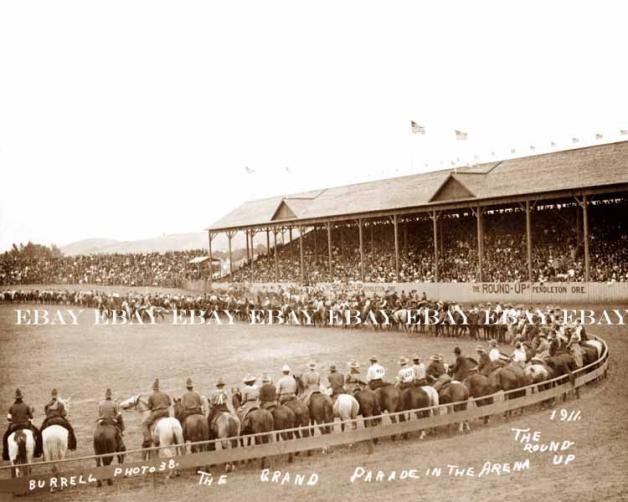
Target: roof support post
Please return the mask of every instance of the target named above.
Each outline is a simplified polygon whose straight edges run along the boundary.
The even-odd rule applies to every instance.
[[[268,256],[270,252],[270,239],[269,230],[267,227],[266,232],[266,255]]]
[[[397,214],[393,214],[394,237],[395,261],[395,270],[396,282],[399,282],[399,254],[398,223],[398,219]]]
[[[250,252],[249,241],[249,230],[247,229],[245,230],[246,242],[246,250],[247,264],[250,264],[251,262]]]
[[[318,263],[318,255],[317,234],[317,228],[315,225],[312,229],[313,242],[314,252],[314,263]]]
[[[332,254],[332,242],[331,227],[331,223],[327,221],[327,229],[328,251],[328,258],[329,274],[329,278],[330,282],[333,282],[333,277]]]
[[[209,265],[209,271],[210,269],[209,278],[209,282],[210,286],[211,286],[213,278],[213,268],[212,249],[212,245],[213,233],[210,231],[208,231],[208,243]]]
[[[484,210],[482,207],[478,206],[475,211],[477,219],[477,230],[478,252],[478,281],[483,283],[483,255],[484,247],[483,238],[484,234],[483,221],[483,214]]]
[[[363,222],[362,218],[358,219],[359,239],[360,264],[360,278],[363,283],[365,276],[364,265],[364,261],[363,238]]]
[[[250,237],[251,243],[250,247],[251,251],[251,258],[250,265],[253,272],[254,272],[255,264],[254,262],[255,258],[255,256],[254,237],[256,233],[255,229],[251,229],[250,232]]]
[[[233,272],[232,251],[232,242],[231,244],[232,239],[235,234],[235,231],[227,231],[226,233],[228,240],[228,245],[229,263],[230,275],[230,279],[233,280]]]
[[[304,227],[298,227],[299,233],[299,243],[300,265],[300,276],[301,284],[304,284],[305,280],[304,257],[303,239],[304,237]]]
[[[289,227],[288,232],[289,239],[289,243],[290,245],[293,241],[293,238],[292,227]],[[291,254],[292,256],[292,253]]]
[[[403,252],[404,256],[407,256],[408,233],[408,221],[404,221],[403,226]]]
[[[277,229],[273,227],[273,236],[274,244],[273,248],[274,254],[275,276],[275,282],[279,282],[279,266],[278,259],[277,238]]]
[[[528,276],[528,280],[531,284],[533,281],[532,254],[532,245],[531,222],[531,211],[534,207],[530,205],[530,201],[526,200],[525,206],[526,220],[526,242],[527,254]]]
[[[431,216],[433,223],[433,236],[434,258],[434,278],[435,282],[439,282],[439,253],[438,230],[438,221],[440,217],[440,213],[435,210],[433,210]]]
[[[372,220],[369,226],[370,226],[370,250],[372,254],[374,250],[374,223]]]
[[[583,235],[584,250],[585,272],[585,281],[588,282],[590,281],[590,265],[589,236],[589,232],[588,209],[589,202],[586,194],[582,194],[582,200],[575,199],[579,205],[582,209]]]

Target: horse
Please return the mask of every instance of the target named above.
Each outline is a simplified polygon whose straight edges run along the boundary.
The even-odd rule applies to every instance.
[[[355,420],[357,417],[360,409],[358,401],[352,395],[343,393],[337,395],[333,406],[334,417],[340,418],[341,422],[341,431],[345,431],[345,421],[352,420],[351,426],[353,431],[357,429],[357,423]]]
[[[174,398],[174,410],[175,418],[182,424],[183,438],[185,443],[189,442],[193,443],[205,441],[209,440],[209,428],[207,420],[203,414],[196,414],[188,415],[183,421],[182,419],[184,410],[180,399]],[[205,451],[207,448],[207,444],[195,445],[193,444],[190,448],[191,453],[195,453]]]
[[[241,430],[241,424],[239,418],[235,415],[226,411],[217,412],[210,425],[206,420],[209,428],[209,438],[221,440],[213,444],[210,444],[210,448],[220,444],[221,449],[234,448],[238,447],[238,440]],[[224,468],[226,472],[235,471],[235,463],[227,463]]]
[[[294,412],[295,416],[295,427],[302,428],[294,433],[295,437],[300,438],[301,434],[305,437],[309,437],[310,433],[309,429],[310,419],[310,413],[308,407],[300,400],[295,398],[282,403]]]
[[[101,464],[107,466],[113,462],[113,453],[118,453],[117,458],[119,464],[124,463],[124,454],[118,451],[118,431],[116,427],[113,423],[104,423],[97,425],[94,435],[93,442],[93,446],[96,457],[96,466],[100,468]],[[107,482],[108,486],[113,484],[112,479],[108,478]],[[102,487],[102,483],[99,478],[97,482],[98,487]],[[111,453],[112,455],[103,457],[98,456]]]
[[[32,430],[26,428],[17,430],[9,435],[7,441],[9,454],[9,458],[11,466],[11,476],[14,478],[30,476],[31,471],[31,464],[33,460],[33,456],[35,447],[35,439]]]
[[[513,364],[509,364],[493,371],[489,376],[489,383],[492,393],[503,391],[505,392],[504,396],[506,400],[521,397],[525,395],[525,391],[517,392],[510,392],[526,385],[529,381],[523,369]],[[505,415],[506,419],[510,415],[510,411],[506,411]]]
[[[491,387],[489,383],[489,378],[483,374],[479,373],[472,373],[463,382],[468,389],[470,395],[474,400],[475,404],[479,407],[489,405],[493,403],[492,397],[485,397],[491,395],[492,393]],[[490,415],[482,417],[485,425],[489,422]]]
[[[415,385],[410,385],[410,386],[401,391],[400,405],[402,411],[414,411],[417,418],[421,418],[429,416],[430,412],[429,408],[434,405],[434,397],[432,393],[427,390],[427,387],[422,387]],[[420,438],[423,439],[427,433],[422,429]],[[438,403],[438,394],[436,393],[436,406]],[[403,435],[405,439],[409,438],[407,433]],[[408,419],[412,416],[409,414]]]
[[[390,415],[402,411],[401,398],[401,393],[397,387],[390,383],[385,383],[376,389],[375,393],[381,412],[387,411]],[[397,423],[397,416],[391,415],[390,419],[392,423]],[[399,415],[400,421],[405,421],[405,416]]]
[[[69,433],[68,429],[59,423],[55,423],[55,418],[48,420],[49,425],[41,431],[42,443],[43,447],[44,461],[50,461],[55,462],[60,460],[64,460],[68,449],[68,441]],[[70,399],[65,400],[60,398],[57,400],[63,404],[66,411],[69,415],[70,405]],[[57,463],[53,463],[52,470],[55,475],[58,473]]]
[[[438,392],[440,404],[446,404],[453,403],[449,408],[450,412],[462,411],[467,409],[467,403],[469,396],[469,389],[461,382],[453,380],[449,383],[440,388]],[[470,426],[467,420],[465,420],[459,423],[458,430],[459,432],[470,431]]]
[[[381,411],[377,397],[375,393],[369,389],[361,389],[353,394],[359,405],[359,410],[364,420],[364,426],[366,427],[378,425],[381,421]],[[370,418],[368,417],[379,417],[377,418]]]
[[[241,424],[241,436],[251,435],[255,435],[254,441],[256,445],[262,444],[266,444],[272,441],[272,433],[274,426],[274,419],[272,413],[265,409],[257,408],[249,411]],[[241,406],[240,396],[235,392],[232,396],[232,404],[237,411]],[[265,456],[261,460],[261,469],[265,468],[266,462]],[[241,440],[242,447],[246,446],[244,436]],[[248,437],[248,446],[251,446],[251,437]]]
[[[177,454],[184,455],[185,451],[182,425],[176,418],[168,416],[157,419],[151,426],[151,437],[153,444],[160,450],[150,449],[144,450],[144,459],[147,460],[153,457],[156,453],[158,457],[171,458]],[[120,407],[125,410],[135,408],[142,416],[142,420],[146,419],[151,410],[148,408],[148,404],[141,399],[141,395],[137,394],[120,403]],[[171,477],[172,471],[167,473],[167,478]],[[179,472],[174,470],[175,474],[179,477]]]
[[[309,402],[310,424],[313,425],[319,425],[319,428],[322,434],[327,434],[332,432],[333,426],[328,424],[332,424],[334,419],[332,405],[329,400],[328,396],[320,392],[311,394]],[[295,375],[294,377],[297,383],[298,393],[301,394],[304,392],[304,385],[301,378]],[[314,428],[312,427],[311,432],[313,436],[314,433]]]

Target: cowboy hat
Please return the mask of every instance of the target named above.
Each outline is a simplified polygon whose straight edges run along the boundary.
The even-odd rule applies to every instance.
[[[106,398],[111,398],[112,396],[112,392],[110,388],[107,388],[105,394],[105,398],[108,399]]]
[[[291,371],[289,366],[286,364],[284,364],[282,368],[282,372],[289,373]]]
[[[156,378],[153,384],[153,390],[158,391],[159,389],[159,380],[160,379]]]
[[[402,366],[407,364],[408,363],[408,359],[406,357],[402,356],[399,359],[399,365],[401,365]]]
[[[225,385],[225,383],[222,377],[219,377],[218,381],[217,379],[216,387],[224,387]]]
[[[243,383],[255,382],[256,378],[256,377],[250,374],[247,374],[243,379]]]
[[[188,377],[186,381],[186,386],[187,388],[191,388],[193,387],[193,383],[190,377]]]

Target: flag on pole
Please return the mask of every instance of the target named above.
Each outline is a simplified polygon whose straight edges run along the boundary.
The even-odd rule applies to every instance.
[[[255,172],[256,171],[252,169],[247,166],[244,166],[244,169],[247,174],[254,174]]]
[[[620,131],[620,135],[628,135],[628,130],[625,129],[621,129]]]
[[[411,132],[414,134],[418,134],[425,135],[425,128],[414,121],[411,121]]]
[[[515,148],[511,148],[510,153],[511,151],[511,155],[512,154],[516,153],[516,149]]]
[[[555,147],[556,145],[556,144],[553,140],[551,143],[551,147]]]
[[[575,137],[572,137],[572,141],[574,144],[579,142],[579,138]]]
[[[455,130],[454,132],[455,134],[455,138],[458,140],[466,140],[467,138],[467,133],[459,130]]]
[[[534,145],[530,145],[530,150],[535,150],[535,146]]]
[[[595,135],[595,139],[598,140],[602,139],[603,138],[603,134],[599,133],[596,133]]]

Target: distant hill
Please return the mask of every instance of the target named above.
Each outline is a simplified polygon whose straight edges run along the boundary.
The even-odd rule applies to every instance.
[[[61,252],[67,256],[72,256],[82,254],[141,253],[152,252],[181,251],[195,249],[208,249],[208,236],[206,232],[192,232],[188,233],[174,234],[147,239],[131,241],[119,241],[108,239],[88,239],[77,241],[60,248]],[[221,252],[226,252],[228,248],[227,239],[224,234],[220,234],[212,240],[212,251]],[[238,233],[232,240],[232,251],[246,247],[246,241],[243,233]],[[261,244],[265,244],[261,235],[256,238],[256,248]]]

